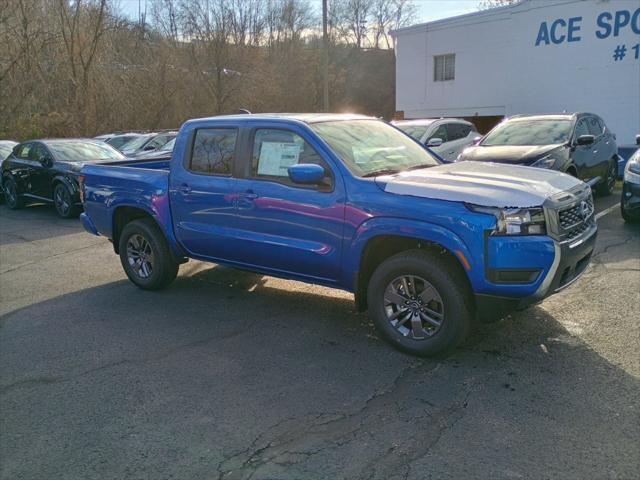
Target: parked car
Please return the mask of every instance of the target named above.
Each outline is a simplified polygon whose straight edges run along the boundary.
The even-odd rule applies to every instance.
[[[1,175],[7,206],[12,209],[19,209],[27,203],[43,201],[53,203],[59,216],[66,218],[77,216],[81,208],[78,190],[78,178],[81,167],[87,163],[108,160],[113,161],[126,159],[123,155],[112,147],[102,142],[89,139],[49,139],[28,141],[17,145],[2,165]]]
[[[129,279],[141,289],[156,290],[167,286],[176,278],[179,264],[194,258],[354,292],[358,309],[367,309],[381,335],[398,348],[416,355],[432,355],[453,347],[466,336],[476,312],[500,312],[537,302],[571,284],[588,266],[597,233],[590,187],[573,177],[548,170],[528,169],[524,179],[522,167],[467,162],[441,165],[425,148],[383,121],[357,115],[305,114],[233,115],[188,121],[181,127],[171,161],[151,163],[133,160],[128,165],[88,164],[82,168],[83,226],[89,233],[109,237]]]
[[[551,115],[521,115],[512,117],[495,126],[477,145],[464,149],[458,160],[479,161],[505,163],[557,170],[571,175],[587,182],[601,194],[606,195],[611,193],[615,185],[618,161],[616,140],[614,135],[599,116],[589,113],[575,113]]]
[[[139,138],[144,135],[139,133],[132,132],[128,133],[123,133],[112,136],[108,138],[104,141],[116,149],[121,150],[127,144],[135,139]]]
[[[462,151],[468,146],[473,145],[474,141],[480,137],[475,126],[470,122],[458,119],[448,118],[442,118],[440,119],[424,119],[399,121],[392,123],[398,128],[428,147],[446,162],[454,162]]]
[[[640,220],[640,148],[629,158],[625,166],[623,181],[623,186],[621,198],[621,211],[623,219],[628,222]],[[636,143],[640,146],[640,134],[636,138]]]
[[[156,133],[144,134],[132,140],[121,147],[121,150],[127,157],[134,158],[146,153],[157,150],[176,137],[177,132],[173,131],[172,132]]]
[[[0,169],[3,162],[5,158],[9,156],[12,150],[18,143],[14,141],[10,140],[0,140]],[[4,200],[4,190],[2,186],[2,178],[0,175],[0,200]]]
[[[167,160],[171,159],[172,153],[175,145],[176,137],[168,142],[163,146],[159,149],[146,152],[139,154],[136,158],[140,159],[149,160]]]

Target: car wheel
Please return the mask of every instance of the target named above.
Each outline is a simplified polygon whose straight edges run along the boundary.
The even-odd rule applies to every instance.
[[[622,198],[620,203],[621,211],[621,215],[623,219],[626,223],[636,223],[638,220],[629,215],[625,209],[622,200]]]
[[[615,183],[617,178],[617,163],[615,160],[611,160],[607,171],[607,175],[605,179],[598,185],[597,189],[597,193],[603,196],[610,195],[615,187]]]
[[[24,205],[23,199],[19,195],[17,186],[14,180],[10,178],[5,178],[3,184],[5,201],[7,205],[10,209],[18,209],[23,207]]]
[[[127,224],[123,230],[119,242],[119,252],[122,265],[129,279],[140,288],[147,290],[159,290],[169,285],[177,276],[179,265],[174,259],[164,236],[152,219],[140,219]]]
[[[383,338],[400,350],[417,356],[431,356],[444,353],[458,345],[466,336],[470,329],[472,320],[472,302],[466,279],[452,266],[439,256],[418,250],[410,250],[391,257],[382,263],[372,275],[368,289],[368,303],[369,313],[377,330]]]
[[[54,189],[54,193],[53,200],[56,211],[61,218],[72,218],[77,216],[79,212],[78,208],[74,205],[72,195],[67,186],[62,183],[57,183]]]

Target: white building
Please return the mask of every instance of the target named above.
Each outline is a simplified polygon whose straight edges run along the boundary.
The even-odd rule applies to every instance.
[[[481,131],[486,131],[504,116],[523,113],[536,113],[586,111],[599,114],[617,136],[619,144],[634,143],[635,135],[640,133],[640,0],[523,0],[517,4],[408,27],[393,32],[396,39],[396,109],[404,114],[404,118],[463,117],[474,122]]]

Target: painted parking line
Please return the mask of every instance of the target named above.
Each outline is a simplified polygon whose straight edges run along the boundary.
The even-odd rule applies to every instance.
[[[595,215],[596,220],[610,213],[615,210],[619,209],[619,204],[617,203],[600,212]]]

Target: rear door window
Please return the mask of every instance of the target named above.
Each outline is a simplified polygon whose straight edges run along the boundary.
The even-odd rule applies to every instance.
[[[195,173],[213,175],[231,176],[235,159],[235,154],[237,139],[237,130],[229,128],[208,128],[204,129],[198,129],[195,136],[188,169]]]

